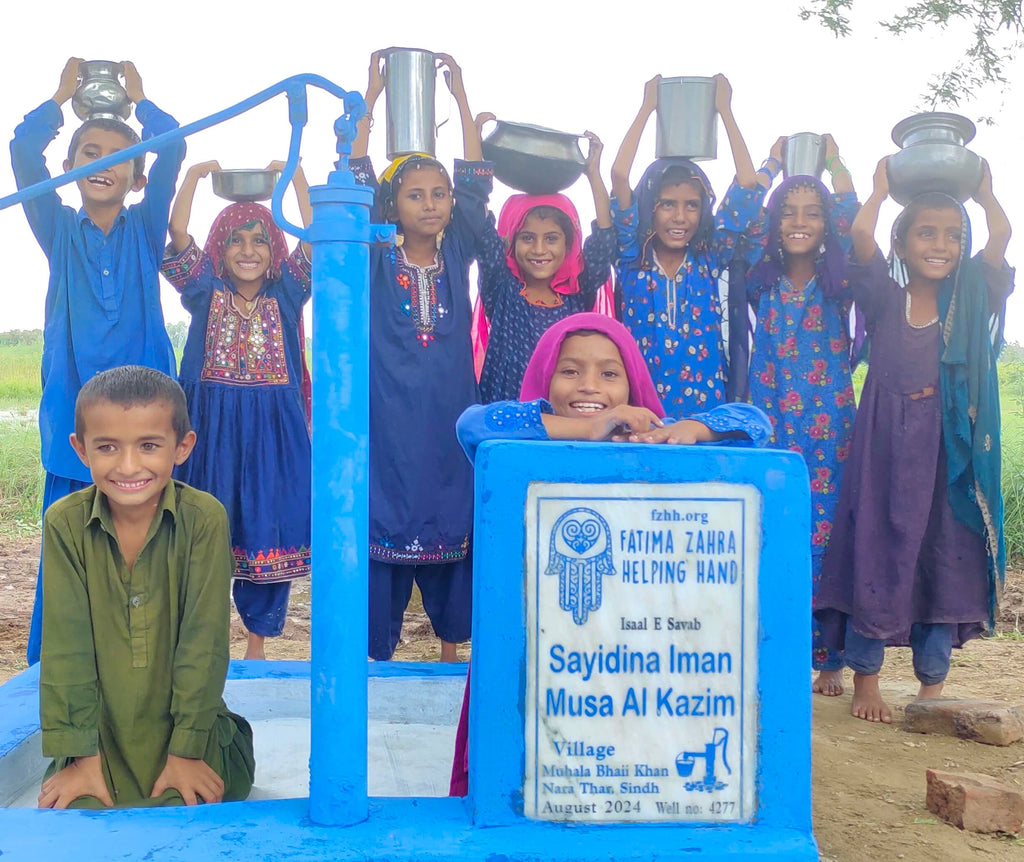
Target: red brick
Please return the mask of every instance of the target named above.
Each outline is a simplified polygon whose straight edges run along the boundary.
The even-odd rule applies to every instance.
[[[962,829],[977,832],[995,832],[1018,833],[1024,824],[1024,792],[986,775],[974,773],[949,773],[929,769],[926,773],[927,788],[926,803],[928,809],[946,821]]]
[[[1008,745],[1024,737],[1024,708],[994,701],[965,699],[937,699],[912,702],[906,706],[904,731],[950,735],[986,744],[1003,746]]]

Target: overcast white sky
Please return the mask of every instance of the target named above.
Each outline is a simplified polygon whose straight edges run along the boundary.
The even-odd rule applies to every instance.
[[[90,6],[58,0],[40,8],[28,3],[9,4],[4,13],[6,38],[0,69],[6,92],[0,100],[0,128],[12,132],[22,116],[54,93],[66,58],[133,60],[142,74],[146,95],[184,124],[213,113],[289,75],[318,72],[346,89],[364,90],[369,51],[394,44],[452,53],[463,69],[472,110],[490,110],[500,117],[574,131],[595,130],[607,145],[602,165],[607,180],[614,154],[641,101],[643,83],[653,75],[709,75],[723,71],[733,83],[735,114],[757,165],[777,136],[801,131],[832,132],[850,168],[861,199],[867,196],[876,160],[893,150],[891,126],[917,109],[928,77],[959,55],[966,34],[933,32],[898,40],[883,34],[874,22],[899,4],[856,0],[853,37],[838,41],[817,24],[799,21],[796,0],[721,0],[700,4],[642,0],[612,6],[580,3],[489,4],[465,2],[413,3],[401,0],[367,6],[305,2],[227,4],[181,0],[177,3]],[[1004,96],[993,90],[958,110],[971,117],[993,116],[997,125],[981,127],[971,147],[990,161],[996,191],[1018,231],[1006,257],[1015,265],[1024,246],[1024,211],[1019,162],[1024,149],[1023,62],[1018,58],[1010,72],[1014,87]],[[285,156],[289,129],[284,96],[244,117],[190,138],[186,165],[216,157],[225,168],[258,167]],[[47,265],[18,207],[0,211],[0,244],[8,267],[0,330],[42,327]],[[302,154],[310,183],[323,182],[334,158],[333,124],[340,103],[325,95],[312,95]],[[222,203],[206,185],[197,194],[191,230],[201,242]],[[733,173],[724,133],[720,133],[718,161],[704,164],[720,195]],[[47,153],[52,172],[58,172],[77,119],[67,105],[64,129]],[[449,162],[462,143],[456,115],[439,134],[438,155]],[[1024,300],[1014,297],[1009,304],[1007,337],[1024,341]],[[384,163],[383,98],[370,148],[379,170]],[[168,322],[188,319],[173,291],[164,284],[163,304]],[[633,182],[654,155],[653,120],[636,159]],[[586,220],[594,209],[584,180],[569,191]],[[899,209],[891,203],[883,210],[878,239],[887,249],[889,224]],[[985,241],[984,219],[976,206],[970,205],[977,250]],[[0,194],[16,188],[7,158],[0,165]],[[499,184],[491,201],[496,211],[510,191]],[[61,194],[76,209],[81,201],[73,187]],[[439,120],[446,116],[447,101],[438,97]]]

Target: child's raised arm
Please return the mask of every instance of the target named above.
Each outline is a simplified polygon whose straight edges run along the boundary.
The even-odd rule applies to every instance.
[[[612,193],[616,198],[620,210],[626,209],[632,205],[632,191],[629,178],[631,169],[636,156],[642,134],[648,120],[657,108],[658,96],[658,87],[662,76],[657,74],[645,84],[643,101],[640,110],[627,132],[621,144],[611,169]]]
[[[756,172],[757,182],[766,190],[770,189],[775,179],[782,169],[782,161],[783,149],[787,140],[786,136],[780,136],[771,147],[769,155]]]
[[[726,129],[733,157],[737,184],[746,189],[753,189],[757,184],[757,178],[748,149],[733,115],[731,106],[732,88],[728,80],[722,73],[713,76],[716,83],[715,105]]]
[[[879,160],[873,179],[873,189],[871,194],[861,207],[851,227],[851,235],[853,242],[853,256],[856,263],[867,265],[880,252],[875,237],[875,233],[881,205],[888,195],[887,156]]]
[[[445,80],[459,108],[464,142],[464,160],[478,162],[483,160],[482,147],[480,132],[469,106],[463,79],[462,70],[449,54],[439,53],[435,55],[441,62],[441,67],[445,69]]]
[[[855,191],[851,173],[841,158],[836,142],[831,134],[822,135],[825,146],[825,153],[826,157],[825,166],[831,177],[834,192],[838,194],[852,193]]]
[[[364,99],[366,106],[366,115],[359,121],[357,136],[352,146],[351,158],[361,158],[367,156],[369,134],[373,121],[373,110],[377,100],[384,89],[383,77],[381,72],[382,60],[382,51],[378,50],[371,54],[368,79],[368,84]]]
[[[982,178],[972,198],[983,208],[986,216],[988,231],[988,241],[981,254],[982,259],[993,268],[1000,269],[1004,266],[1006,250],[1011,236],[1012,230],[1005,212],[993,193],[991,172],[988,161],[982,160]]]
[[[585,165],[585,171],[591,187],[595,207],[596,221],[599,228],[605,229],[613,227],[611,214],[609,193],[600,172],[600,160],[603,149],[603,144],[596,134],[590,131],[584,131],[589,143],[589,150]]]
[[[72,57],[67,62],[61,74],[59,85],[57,90],[52,98],[58,105],[62,106],[72,97],[78,86],[78,80],[79,66],[83,62],[82,58]]]
[[[168,229],[174,253],[179,254],[187,248],[192,240],[188,230],[193,199],[199,179],[206,177],[212,172],[221,170],[219,162],[213,160],[194,165],[187,170],[173,205],[168,225]]]

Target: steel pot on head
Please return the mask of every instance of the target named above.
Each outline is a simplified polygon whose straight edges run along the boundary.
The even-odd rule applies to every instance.
[[[272,196],[274,188],[280,177],[280,172],[266,169],[237,169],[216,171],[212,173],[213,192],[221,198],[235,202],[252,202],[269,200]]]
[[[892,137],[894,142],[902,148],[887,161],[890,197],[904,205],[925,192],[942,192],[962,203],[976,191],[982,177],[982,163],[979,156],[965,147],[974,137],[976,129],[970,120],[960,115],[942,112],[927,112],[909,117],[901,121],[893,128]]]
[[[717,155],[717,113],[715,105],[716,81],[709,77],[674,77],[661,79],[658,86],[658,100],[656,130],[656,157],[684,157],[695,161],[715,159]]]
[[[119,76],[123,76],[123,66],[119,63],[108,61],[84,61],[79,64],[79,84],[72,98],[72,107],[76,115],[82,120],[105,118],[127,120],[131,113],[131,102],[126,91],[119,81]]]
[[[433,156],[436,152],[435,101],[436,69],[434,52],[419,49],[394,47],[383,52],[384,64],[383,78],[385,83],[387,156],[391,159],[412,153],[421,152]]]
[[[785,143],[783,153],[783,176],[787,178],[791,176],[812,176],[819,179],[825,167],[825,144],[822,136],[808,132],[802,132],[788,137]]]
[[[529,194],[551,194],[564,190],[577,180],[585,168],[585,160],[579,145],[580,136],[540,126],[498,120],[493,130],[482,143],[484,158],[494,162],[495,176],[508,186]]]

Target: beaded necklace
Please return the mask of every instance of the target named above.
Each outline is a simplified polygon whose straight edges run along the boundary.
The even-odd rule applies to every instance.
[[[926,323],[917,324],[911,321],[911,296],[909,292],[905,292],[906,297],[905,306],[905,318],[908,325],[914,329],[925,329],[939,322],[939,316],[937,315],[931,320]]]

